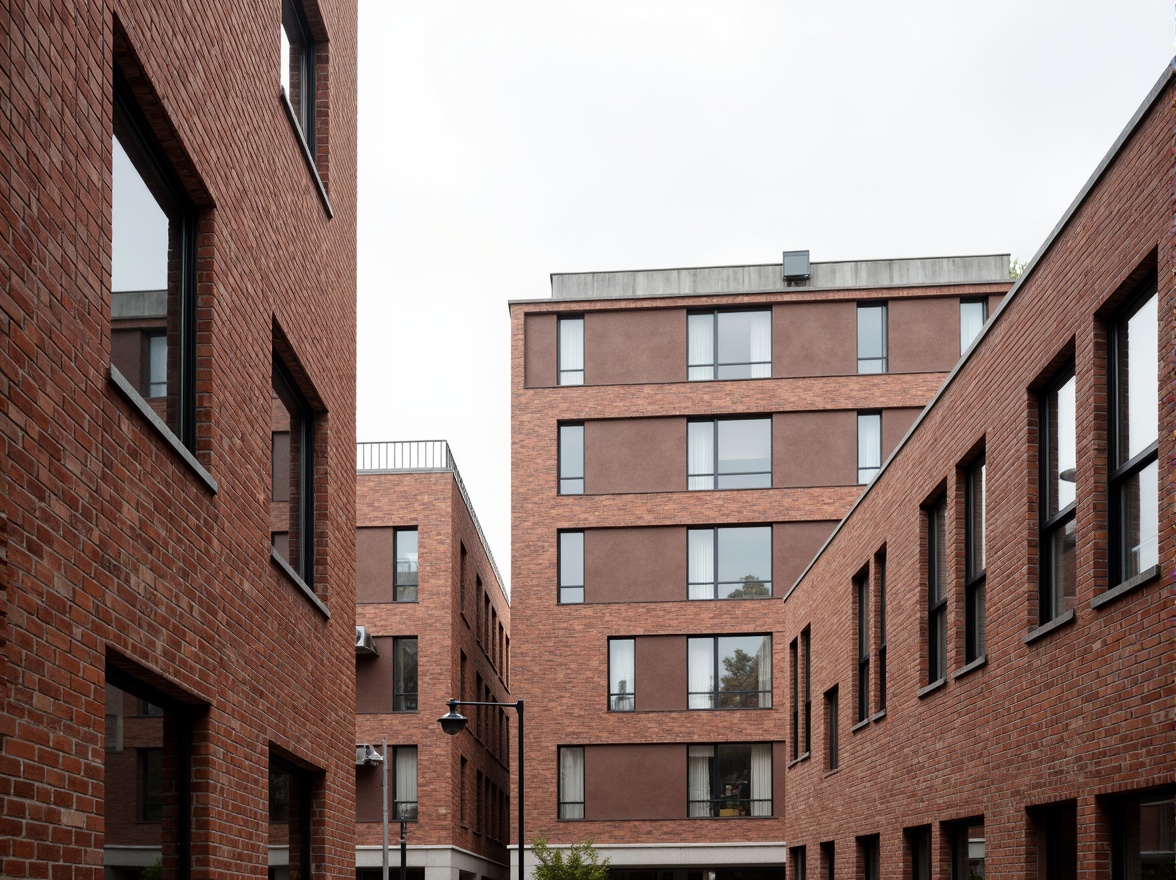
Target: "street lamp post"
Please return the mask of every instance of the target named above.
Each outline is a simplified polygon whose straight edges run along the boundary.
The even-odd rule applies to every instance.
[[[517,711],[518,725],[518,823],[519,853],[518,880],[525,880],[524,859],[525,843],[524,824],[524,701],[520,699],[512,703],[490,701],[486,702],[451,699],[448,701],[449,713],[437,719],[446,735],[455,736],[465,729],[469,719],[456,711],[457,706],[480,706],[513,708]]]

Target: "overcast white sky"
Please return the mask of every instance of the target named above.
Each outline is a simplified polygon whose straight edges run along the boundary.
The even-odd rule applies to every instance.
[[[361,441],[448,439],[504,577],[510,579],[509,300],[549,297],[549,273],[779,262],[782,249],[809,249],[814,261],[1008,252],[1024,260],[1033,256],[1173,56],[1173,9],[1169,0],[839,0],[835,2],[644,0],[360,0],[358,437]]]

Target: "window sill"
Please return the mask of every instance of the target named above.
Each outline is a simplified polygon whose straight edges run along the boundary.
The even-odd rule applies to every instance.
[[[805,752],[788,763],[786,767],[790,768],[808,760],[811,756],[811,752]]]
[[[1048,634],[1071,623],[1077,618],[1074,609],[1070,609],[1046,623],[1039,626],[1026,635],[1023,640],[1025,644],[1030,644],[1042,638]]]
[[[300,125],[295,112],[284,89],[280,87],[279,95],[293,129],[297,136],[303,156],[316,187],[328,218],[333,218],[333,209],[323,183],[317,169],[315,161]]]
[[[868,717],[855,723],[850,729],[851,734],[869,726],[872,720]]]
[[[1091,603],[1091,608],[1098,608],[1111,603],[1123,596],[1149,583],[1160,575],[1160,565],[1156,565],[1149,568],[1132,578],[1110,589],[1093,599]]]
[[[323,602],[280,554],[271,546],[270,551],[270,559],[302,593],[307,600],[322,614],[324,618],[329,620],[331,616],[328,608]]]
[[[882,709],[873,715],[870,720],[875,723],[879,722],[886,718],[886,710]]]
[[[189,468],[205,485],[214,494],[218,492],[218,486],[214,478],[197,460],[192,453],[168,427],[117,368],[112,363],[109,376],[112,383],[125,399],[129,403],[146,419],[162,438],[184,461]]]
[[[952,674],[953,680],[960,678],[986,665],[987,663],[987,655],[984,654],[964,666]]]
[[[929,684],[918,690],[916,693],[917,698],[921,699],[933,693],[946,685],[947,681],[946,677],[945,677]]]
[[[837,775],[840,771],[840,766],[832,769],[827,769],[824,773],[824,778],[828,778]]]

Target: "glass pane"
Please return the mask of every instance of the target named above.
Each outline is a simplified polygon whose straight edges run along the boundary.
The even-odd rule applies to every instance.
[[[309,129],[311,103],[307,88],[309,84],[305,82],[308,66],[306,62],[310,45],[303,28],[299,15],[292,2],[285,2],[283,6],[281,33],[280,61],[281,65],[280,82],[294,110],[300,127],[309,142],[311,133]]]
[[[960,353],[963,354],[968,348],[982,329],[987,316],[987,301],[981,300],[977,301],[960,301]]]
[[[1128,579],[1158,564],[1158,461],[1153,461],[1145,467],[1125,479],[1121,485],[1121,500],[1123,545],[1124,579]]]
[[[1048,542],[1050,584],[1048,597],[1053,607],[1043,609],[1041,622],[1044,623],[1071,609],[1074,601],[1076,577],[1075,567],[1076,521],[1071,514],[1072,517],[1050,534]]]
[[[717,315],[718,363],[727,365],[759,363],[770,360],[770,313],[766,311],[756,312],[725,312]]]
[[[417,638],[397,638],[395,642],[394,673],[394,711],[417,711]]]
[[[859,359],[880,359],[886,357],[885,342],[885,306],[859,306],[857,312],[857,350]]]
[[[584,318],[561,318],[559,322],[559,368],[561,372],[576,371],[582,372],[584,368]],[[565,381],[560,384],[570,384]]]
[[[609,641],[610,697],[610,708],[614,711],[630,711],[634,709],[634,653],[635,643],[633,639],[614,639]]]
[[[946,502],[940,502],[931,510],[929,520],[929,539],[928,558],[930,596],[932,603],[946,598],[946,572],[945,557],[946,545],[945,536]]]
[[[771,471],[771,423],[769,419],[727,420],[718,422],[718,449],[717,466],[719,474],[744,474]]]
[[[739,590],[748,594],[762,592],[770,595],[771,573],[771,526],[756,527],[718,528],[718,580],[730,590]],[[729,592],[724,596],[721,589],[720,596],[724,598],[735,597]]]
[[[967,550],[968,578],[986,569],[986,464],[982,462],[977,466],[973,466],[969,473],[967,538],[968,542]]]
[[[750,815],[751,783],[751,746],[747,744],[721,744],[716,746],[715,771],[717,775],[715,795],[719,803],[719,816]]]
[[[584,425],[565,425],[560,427],[560,494],[582,494],[584,490]]]
[[[584,536],[582,532],[566,532],[560,534],[560,586],[584,586]]]
[[[168,347],[166,334],[159,333],[148,336],[148,370],[146,396],[150,398],[159,398],[166,397],[167,391],[167,367]]]
[[[418,532],[414,530],[397,530],[395,534],[396,552],[396,584],[401,585],[416,585],[418,581]]]
[[[1049,466],[1048,480],[1047,519],[1075,502],[1076,493],[1076,444],[1075,379],[1072,375],[1047,398],[1046,410],[1048,441],[1047,451]]]
[[[1123,464],[1155,442],[1158,436],[1158,344],[1157,299],[1154,294],[1118,326],[1119,362],[1118,392],[1119,396],[1119,465]]]
[[[689,379],[694,380],[713,379],[714,349],[714,326],[715,316],[712,312],[706,314],[692,314],[687,316],[688,344],[688,357]]]
[[[761,694],[761,659],[770,662],[769,636],[745,636],[723,637],[716,639],[717,643],[719,708],[752,708],[761,706],[761,696],[767,697],[771,694]]]
[[[857,442],[858,464],[858,483],[866,483],[875,476],[880,469],[881,461],[881,415],[877,413],[858,414],[857,420],[858,435]]]
[[[114,292],[133,291],[165,291],[168,285],[169,221],[167,213],[154,196],[151,188],[134,164],[116,135],[113,141],[112,243],[112,288]]]

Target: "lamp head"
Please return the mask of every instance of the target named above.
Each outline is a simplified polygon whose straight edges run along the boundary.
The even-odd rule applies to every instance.
[[[437,719],[443,730],[447,735],[454,736],[462,732],[465,728],[468,721],[467,717],[457,712],[455,702],[451,700],[449,712]]]

